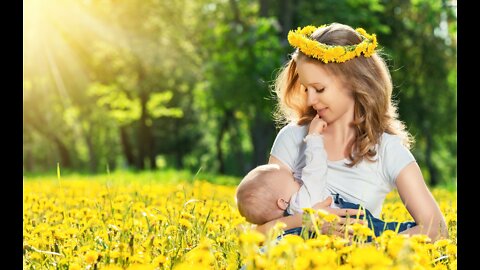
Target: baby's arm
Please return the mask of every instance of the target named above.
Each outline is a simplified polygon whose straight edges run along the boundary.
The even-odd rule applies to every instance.
[[[305,157],[306,155],[306,165],[302,171],[302,179],[303,183],[298,192],[293,195],[289,207],[289,213],[301,212],[301,209],[307,207],[311,207],[316,203],[325,199],[328,194],[326,190],[327,162],[327,155],[324,147],[322,131],[326,128],[327,123],[317,115],[312,121],[309,127],[309,131],[304,140],[306,144]]]

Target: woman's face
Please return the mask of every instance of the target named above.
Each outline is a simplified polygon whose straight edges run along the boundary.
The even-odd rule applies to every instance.
[[[335,76],[330,73],[320,64],[303,60],[296,61],[299,78],[299,81],[305,91],[308,106],[312,106],[319,116],[329,124],[339,120],[347,125],[353,121],[354,117],[354,106],[355,102],[350,90],[346,86],[339,77]]]

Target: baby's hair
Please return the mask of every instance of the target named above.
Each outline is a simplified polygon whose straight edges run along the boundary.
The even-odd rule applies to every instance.
[[[307,104],[305,93],[302,89],[298,79],[297,67],[297,61],[307,61],[321,65],[327,72],[340,78],[352,92],[355,101],[353,126],[356,133],[355,139],[351,144],[349,156],[351,161],[349,165],[353,166],[365,158],[372,162],[376,154],[375,146],[379,141],[383,132],[400,136],[405,146],[409,149],[414,140],[405,128],[404,124],[398,119],[397,106],[392,100],[392,81],[387,65],[380,55],[379,49],[370,57],[357,57],[342,63],[324,63],[319,60],[307,56],[297,49],[292,54],[291,60],[279,71],[274,87],[274,91],[277,97],[278,103],[274,118],[280,126],[290,122],[295,122],[300,125],[309,124],[316,114],[315,110]],[[351,45],[360,43],[362,40],[359,34],[350,26],[338,23],[333,23],[326,27],[320,28],[312,34],[311,38],[325,44],[336,45]]]
[[[276,202],[278,198],[276,195],[274,186],[279,174],[286,173],[276,164],[267,164],[258,166],[250,171],[241,181],[236,190],[236,201],[239,212],[248,222],[255,224],[263,224],[276,218],[278,211],[271,211],[278,208]]]

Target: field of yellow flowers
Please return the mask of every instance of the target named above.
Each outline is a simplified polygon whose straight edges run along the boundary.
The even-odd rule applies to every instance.
[[[217,185],[202,180],[176,183],[161,183],[153,181],[119,181],[115,179],[93,180],[86,177],[73,177],[66,179],[46,179],[24,180],[23,231],[23,269],[222,269],[457,269],[456,218],[457,211],[456,192],[434,189],[433,194],[439,202],[449,227],[449,238],[432,243],[427,237],[421,235],[405,237],[389,230],[369,243],[362,241],[349,241],[336,236],[320,235],[310,240],[292,235],[276,240],[282,228],[280,223],[268,236],[254,232],[238,213],[234,199],[235,186]],[[387,220],[412,220],[395,192],[387,196],[381,218]],[[368,230],[357,229],[358,239],[370,234]]]

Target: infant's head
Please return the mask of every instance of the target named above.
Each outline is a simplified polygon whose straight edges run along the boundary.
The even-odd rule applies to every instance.
[[[241,215],[245,217],[248,222],[260,225],[283,216],[284,211],[288,206],[291,196],[300,189],[300,184],[294,180],[292,173],[276,164],[267,164],[258,166],[252,170],[243,178],[236,191],[236,196],[237,206]]]

